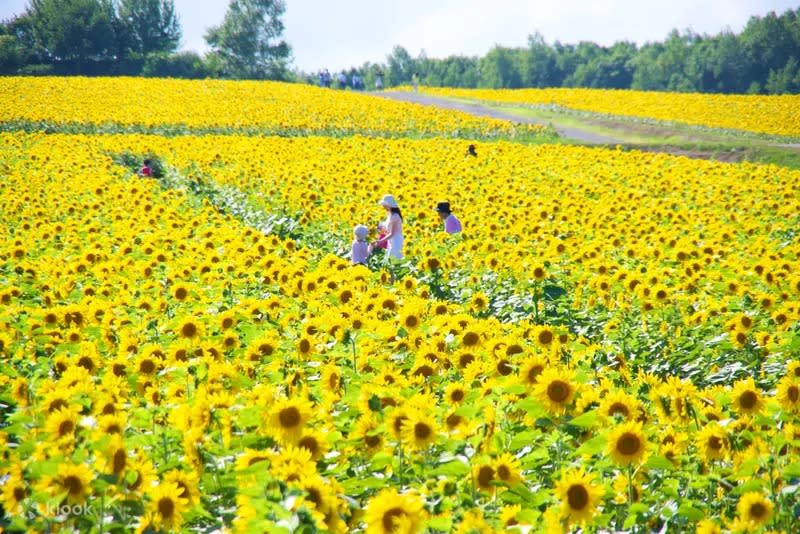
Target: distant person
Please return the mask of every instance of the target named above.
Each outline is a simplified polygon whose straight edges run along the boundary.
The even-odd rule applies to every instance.
[[[419,75],[415,72],[412,76],[412,84],[414,92],[418,92],[419,79]]]
[[[379,247],[382,242],[387,243],[387,257],[400,260],[403,259],[403,247],[404,243],[402,214],[396,201],[392,195],[385,195],[379,203],[386,211],[387,217],[385,224],[388,233],[374,244]]]
[[[461,222],[452,213],[449,202],[439,202],[437,206],[436,210],[444,224],[444,230],[449,234],[461,233],[462,227]]]
[[[380,91],[383,89],[383,72],[379,70],[376,74],[375,77],[375,90]]]
[[[143,164],[138,173],[142,177],[153,177],[152,162],[150,159],[144,159]]]
[[[361,90],[362,88],[362,84],[360,76],[356,73],[355,72],[352,76],[351,80],[352,88],[355,90]]]
[[[474,144],[469,144],[465,156],[477,157],[477,155],[476,148]]]
[[[367,240],[369,233],[369,229],[363,225],[357,225],[354,229],[354,240],[351,249],[351,261],[352,265],[365,265],[372,251],[372,246],[368,244]]]
[[[346,89],[347,85],[347,78],[346,74],[343,72],[339,74],[338,81],[339,89],[343,89],[342,90]]]

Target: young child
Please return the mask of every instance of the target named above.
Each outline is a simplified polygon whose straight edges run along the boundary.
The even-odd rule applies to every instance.
[[[150,159],[144,159],[143,165],[139,171],[139,175],[143,177],[153,177],[152,167],[152,163]]]
[[[354,265],[365,265],[372,250],[372,246],[368,244],[367,240],[369,233],[369,229],[363,225],[357,225],[354,229],[354,239],[351,250],[351,263]]]
[[[377,226],[377,241],[375,245],[378,248],[386,250],[389,244],[385,241],[380,241],[386,236],[388,232],[386,227],[384,223],[380,222]]]

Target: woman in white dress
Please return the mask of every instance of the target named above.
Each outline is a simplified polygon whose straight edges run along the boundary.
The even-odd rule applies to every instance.
[[[387,232],[384,237],[378,240],[376,244],[387,243],[387,257],[397,259],[403,259],[403,245],[404,243],[402,225],[402,216],[398,204],[392,195],[385,195],[379,203],[387,212],[387,218],[384,224]]]

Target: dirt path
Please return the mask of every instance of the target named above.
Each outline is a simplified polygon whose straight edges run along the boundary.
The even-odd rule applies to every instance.
[[[387,91],[379,93],[373,93],[374,95],[395,100],[433,106],[465,112],[476,116],[492,118],[530,124],[549,125],[547,121],[524,117],[486,107],[477,103],[464,103],[420,93]],[[602,135],[572,127],[554,126],[559,136],[588,144],[623,144],[625,141],[610,136]]]

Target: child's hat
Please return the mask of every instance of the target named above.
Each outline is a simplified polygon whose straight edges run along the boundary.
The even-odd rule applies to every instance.
[[[369,234],[369,228],[363,225],[357,225],[354,229],[354,234],[356,238],[361,239],[365,239],[367,238]]]

